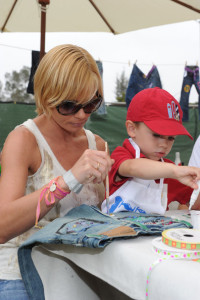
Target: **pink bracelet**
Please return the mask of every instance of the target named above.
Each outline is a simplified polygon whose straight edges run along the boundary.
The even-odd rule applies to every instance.
[[[48,185],[43,189],[40,195],[40,197],[38,201],[36,212],[36,216],[35,227],[39,227],[38,224],[38,222],[40,214],[40,204],[44,197],[46,205],[49,206],[55,204],[55,198],[59,199],[59,200],[63,198],[71,192],[67,192],[60,187],[57,181],[59,177],[59,176],[54,179],[50,181]],[[50,196],[50,200],[49,198]]]

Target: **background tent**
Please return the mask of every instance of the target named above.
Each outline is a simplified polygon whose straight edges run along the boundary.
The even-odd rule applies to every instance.
[[[0,27],[2,32],[34,32],[41,31],[41,47],[40,51],[42,57],[45,51],[45,32],[106,32],[110,32],[117,34],[155,26],[190,20],[194,20],[199,19],[200,7],[200,2],[197,0],[138,0],[57,0],[0,0]]]

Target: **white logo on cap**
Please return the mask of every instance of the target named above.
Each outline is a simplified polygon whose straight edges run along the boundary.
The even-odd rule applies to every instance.
[[[180,120],[180,116],[179,112],[178,105],[177,106],[173,100],[171,103],[172,104],[167,103],[167,107],[168,113],[169,118],[173,118],[178,121]]]

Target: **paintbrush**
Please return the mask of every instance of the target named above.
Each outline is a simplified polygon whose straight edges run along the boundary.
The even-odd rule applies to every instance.
[[[106,200],[107,214],[109,214],[109,177],[107,173],[106,180]],[[109,143],[105,142],[105,150],[108,154],[108,144]]]

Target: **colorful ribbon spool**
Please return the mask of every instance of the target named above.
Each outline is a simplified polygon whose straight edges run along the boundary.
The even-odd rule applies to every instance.
[[[162,232],[162,242],[168,246],[178,249],[193,250],[200,251],[200,232],[199,230],[184,228],[172,228],[174,229],[169,229]]]
[[[153,249],[160,257],[150,266],[147,277],[146,288],[146,300],[148,300],[149,292],[149,287],[150,277],[151,273],[155,266],[161,262],[168,260],[190,260],[200,262],[200,231],[198,230],[183,228],[172,229],[166,230],[162,232],[162,237],[155,238],[152,242]]]
[[[153,249],[153,250],[163,258],[171,259],[175,258],[176,259],[186,259],[193,260],[200,259],[200,249],[198,250],[194,249],[194,250],[181,249],[169,246],[163,243],[162,239],[160,236],[152,241]]]

